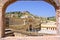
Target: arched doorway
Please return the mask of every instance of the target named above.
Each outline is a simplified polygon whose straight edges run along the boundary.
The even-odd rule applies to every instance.
[[[5,22],[4,22],[5,11],[8,5],[9,5],[15,2],[15,1],[17,1],[17,0],[5,0],[5,1],[2,1],[2,5],[1,6],[2,6],[2,9],[1,9],[1,16],[0,17],[1,18],[0,21],[1,23],[0,24],[1,28],[0,28],[0,37],[3,37],[5,33],[4,29],[5,30]],[[58,8],[59,9],[57,6],[57,4],[53,0],[51,1],[51,0],[44,0],[46,2],[50,3],[52,5],[55,7],[56,10]],[[59,17],[56,15],[57,18]],[[57,23],[58,23],[58,20]],[[5,2],[3,3],[3,2]],[[3,6],[2,5],[3,5]],[[59,10],[58,10],[59,11]],[[57,25],[58,25],[58,24]],[[59,29],[58,30],[59,30]]]

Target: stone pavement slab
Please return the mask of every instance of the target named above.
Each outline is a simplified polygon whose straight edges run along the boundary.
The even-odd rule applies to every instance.
[[[0,40],[60,40],[60,36],[59,35],[57,36],[38,36],[30,37],[32,36],[26,37],[11,37],[1,38]]]

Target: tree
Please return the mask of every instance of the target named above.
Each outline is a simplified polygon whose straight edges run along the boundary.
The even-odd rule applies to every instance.
[[[19,18],[20,17],[22,16],[22,13],[20,12],[17,13]]]

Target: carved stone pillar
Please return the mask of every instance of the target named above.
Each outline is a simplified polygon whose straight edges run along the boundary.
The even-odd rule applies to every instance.
[[[60,34],[60,8],[59,6],[57,10],[56,8],[56,15],[57,27],[57,34]]]

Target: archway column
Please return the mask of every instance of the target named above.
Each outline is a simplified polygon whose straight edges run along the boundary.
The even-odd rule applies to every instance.
[[[4,4],[4,1],[0,1],[0,38],[4,36],[5,36],[5,21],[4,23],[5,19],[4,16],[5,14],[3,10],[5,9],[2,9]]]
[[[2,8],[0,8],[0,38],[3,37],[5,33],[4,32],[4,24],[3,21],[4,23],[3,19]]]
[[[56,21],[57,27],[57,34],[59,34],[60,36],[60,5],[57,10],[56,8],[56,20],[57,22]]]

